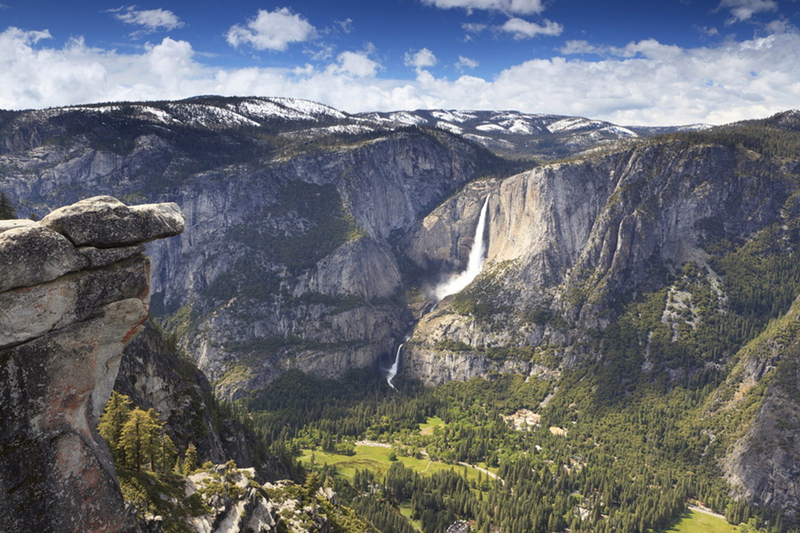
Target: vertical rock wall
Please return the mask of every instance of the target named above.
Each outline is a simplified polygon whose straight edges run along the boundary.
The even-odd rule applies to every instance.
[[[124,346],[139,332],[148,315],[150,260],[142,254],[144,241],[179,234],[183,229],[183,216],[175,203],[129,207],[110,197],[95,197],[55,211],[37,223],[29,221],[0,221],[0,494],[0,530],[9,531],[68,532],[102,532],[135,531],[136,525],[126,513],[110,454],[94,429],[112,390]]]

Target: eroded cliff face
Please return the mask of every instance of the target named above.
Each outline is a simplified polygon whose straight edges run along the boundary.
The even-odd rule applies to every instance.
[[[146,205],[130,208],[109,197],[96,197],[55,211],[36,224],[30,221],[4,221],[0,227],[0,363],[3,378],[0,387],[0,407],[2,411],[0,481],[5,496],[0,503],[0,520],[9,531],[44,531],[103,532],[132,531],[138,526],[125,512],[111,457],[94,428],[111,392],[124,347],[137,335],[148,315],[150,266],[140,243],[180,233],[184,220],[175,204]]]
[[[0,146],[0,167],[12,169],[0,178],[0,189],[11,195],[20,213],[37,212],[102,191],[123,199],[176,202],[186,215],[186,230],[180,238],[149,244],[148,253],[153,259],[153,310],[179,338],[179,343],[224,394],[233,397],[266,384],[288,368],[300,368],[321,376],[338,377],[351,367],[371,367],[390,352],[413,319],[404,302],[404,287],[394,243],[422,216],[499,160],[488,151],[453,134],[352,117],[320,105],[309,115],[307,102],[292,111],[290,101],[214,99],[171,104],[114,106],[23,113],[11,122]],[[319,123],[348,125],[314,129]],[[47,142],[58,136],[64,143]]]
[[[404,304],[400,268],[390,242],[395,234],[402,234],[423,213],[474,176],[474,159],[469,147],[449,137],[400,133],[339,150],[272,161],[265,169],[237,178],[235,185],[219,176],[205,176],[202,181],[180,188],[177,200],[187,214],[187,229],[180,242],[166,243],[152,252],[155,261],[165,269],[154,283],[154,295],[166,295],[163,306],[169,313],[188,303],[193,312],[186,321],[193,334],[184,336],[181,343],[224,394],[234,396],[263,386],[288,368],[299,368],[319,376],[338,377],[351,368],[371,367],[392,350],[397,339],[407,328],[411,318]]]

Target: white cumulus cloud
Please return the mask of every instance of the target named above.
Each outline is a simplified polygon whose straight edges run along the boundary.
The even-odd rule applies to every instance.
[[[458,71],[463,71],[467,69],[473,69],[479,67],[479,62],[470,58],[459,55],[459,59],[455,66]]]
[[[563,26],[557,23],[548,20],[544,20],[544,26],[518,18],[511,18],[499,28],[503,31],[512,34],[514,38],[519,40],[532,38],[540,35],[551,36],[559,36],[563,31]]]
[[[127,24],[142,26],[146,32],[154,32],[160,30],[164,30],[169,31],[183,26],[185,24],[171,11],[162,9],[142,10],[137,10],[135,6],[128,6],[112,10],[113,16],[117,19]]]
[[[469,11],[476,10],[489,10],[526,15],[541,13],[545,9],[542,0],[422,0],[425,4],[445,9],[456,8],[463,8]]]
[[[438,61],[433,52],[426,48],[423,48],[415,52],[411,51],[407,52],[404,57],[404,65],[412,67],[418,72],[436,65]]]
[[[581,40],[569,40],[559,49],[560,53],[565,55],[584,54],[602,54],[602,49],[593,45],[587,41]]]
[[[376,75],[378,70],[382,68],[380,64],[370,58],[367,52],[359,52],[345,51],[337,57],[338,63],[329,67],[329,72],[336,74],[344,74],[362,78],[373,77]]]
[[[285,51],[289,44],[307,41],[316,35],[316,28],[300,15],[292,13],[289,8],[278,8],[273,11],[259,10],[256,17],[248,21],[246,25],[235,25],[230,28],[227,34],[227,42],[235,47],[244,44],[248,44],[257,50],[264,50]]]
[[[462,29],[468,34],[466,40],[471,40],[473,35],[488,31],[498,35],[507,35],[516,40],[530,39],[539,36],[560,36],[564,29],[561,24],[545,19],[542,24],[527,21],[517,17],[512,17],[501,25],[492,25],[468,23],[462,24]]]

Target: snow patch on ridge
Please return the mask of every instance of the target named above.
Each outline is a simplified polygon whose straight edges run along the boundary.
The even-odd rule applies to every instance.
[[[450,122],[462,123],[476,118],[476,116],[465,112],[457,111],[432,111],[430,114],[441,121]]]
[[[488,124],[482,124],[475,127],[475,129],[480,131],[487,132],[504,132],[505,128],[496,124],[486,123]]]
[[[458,135],[461,135],[465,132],[462,128],[451,123],[442,121],[438,121],[435,126],[438,128],[445,130]]]
[[[169,104],[168,108],[176,117],[186,118],[182,122],[193,124],[198,124],[206,127],[224,125],[240,125],[261,126],[258,122],[230,110],[210,105],[203,104],[182,103],[178,104]]]
[[[329,116],[340,119],[347,118],[346,114],[329,106],[306,100],[290,98],[276,97],[270,99],[280,105],[303,114],[311,118],[315,116],[322,115]]]

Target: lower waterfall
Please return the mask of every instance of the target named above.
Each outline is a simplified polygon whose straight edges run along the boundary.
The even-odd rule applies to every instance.
[[[396,352],[396,356],[394,362],[388,371],[387,376],[387,381],[390,387],[394,389],[393,380],[397,373],[401,355],[402,348],[405,343],[401,343],[398,347]]]

